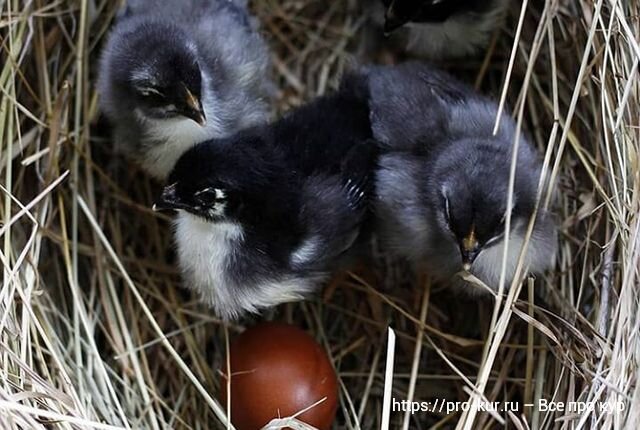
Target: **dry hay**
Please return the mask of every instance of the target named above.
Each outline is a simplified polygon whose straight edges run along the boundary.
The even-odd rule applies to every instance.
[[[638,78],[640,10],[638,1],[524,1],[524,15],[516,3],[484,59],[446,64],[448,68],[509,105],[515,117],[545,155],[549,172],[556,180],[559,199],[551,202],[561,224],[561,248],[555,269],[541,280],[529,281],[496,301],[464,299],[409,275],[405,267],[382,257],[378,266],[338,277],[316,300],[282,307],[268,315],[307,327],[328,350],[341,378],[340,427],[369,429],[380,427],[387,326],[393,326],[397,335],[393,397],[416,400],[468,400],[475,387],[488,401],[514,401],[520,406],[517,413],[420,413],[413,415],[410,428],[499,428],[638,428],[640,424],[640,390],[636,379],[640,361],[639,318],[640,216],[640,87]],[[83,428],[222,428],[215,397],[219,382],[218,368],[225,358],[225,342],[243,327],[225,326],[180,288],[171,250],[167,219],[149,211],[159,188],[132,165],[113,155],[105,127],[96,112],[95,60],[117,6],[114,1],[0,0],[0,89],[1,252],[3,273],[0,301],[0,427],[6,429]],[[278,108],[283,111],[331,88],[350,63],[365,21],[356,1],[266,0],[253,4],[274,51],[274,76],[280,90]],[[615,401],[624,404],[624,411],[546,412],[522,405],[541,401]],[[392,428],[400,428],[405,416],[392,413]]]

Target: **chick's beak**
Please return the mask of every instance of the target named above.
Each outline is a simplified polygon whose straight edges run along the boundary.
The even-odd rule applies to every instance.
[[[477,257],[481,250],[481,249],[475,235],[474,229],[466,236],[468,237],[463,238],[460,244],[460,249],[462,260],[464,270],[468,271]]]
[[[154,211],[162,211],[169,210],[182,209],[186,206],[181,203],[177,195],[176,190],[177,187],[175,183],[174,184],[167,186],[164,188],[160,198],[153,206],[152,209]]]
[[[185,115],[196,122],[201,126],[204,126],[206,123],[206,119],[204,111],[202,105],[201,101],[188,89],[186,89],[186,97],[185,101],[186,109]]]

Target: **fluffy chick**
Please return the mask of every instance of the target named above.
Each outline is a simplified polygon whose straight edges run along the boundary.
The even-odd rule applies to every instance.
[[[269,111],[268,50],[247,10],[244,0],[129,0],[117,19],[101,56],[98,85],[101,109],[114,126],[114,140],[118,149],[133,157],[150,174],[159,179],[165,179],[179,157],[194,144],[210,138],[226,136],[243,128],[267,121]]]
[[[353,245],[367,219],[367,208],[372,186],[377,146],[372,143],[364,85],[355,79],[346,81],[338,92],[318,99],[289,113],[275,123],[246,130],[226,139],[206,141],[191,149],[180,158],[157,205],[158,209],[178,209],[175,234],[179,263],[187,284],[220,316],[231,319],[285,302],[299,300],[316,288],[346,255]]]
[[[508,115],[503,114],[497,134],[493,133],[498,108],[495,103],[444,73],[418,63],[408,63],[395,67],[373,67],[369,71],[371,115],[374,137],[384,145],[377,174],[376,210],[382,239],[390,249],[418,263],[437,279],[446,280],[463,271],[468,271],[493,288],[498,287],[503,259],[506,214],[510,211],[511,217],[506,265],[506,283],[513,279],[529,221],[533,215],[541,166],[537,152],[524,135],[520,135],[512,206],[507,208],[511,160],[517,126]],[[528,243],[525,262],[531,273],[541,273],[552,265],[556,250],[556,229],[551,215],[543,210],[538,210],[532,237]]]
[[[433,60],[460,58],[474,55],[487,45],[493,32],[500,23],[509,4],[508,0],[370,0],[370,11],[374,22],[382,26],[384,32],[394,39],[402,39],[408,53]]]

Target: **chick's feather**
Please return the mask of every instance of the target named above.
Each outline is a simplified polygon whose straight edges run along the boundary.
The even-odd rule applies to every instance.
[[[249,14],[244,0],[133,0],[128,2],[117,19],[102,53],[98,85],[101,108],[114,127],[114,142],[117,149],[137,160],[148,173],[160,179],[165,179],[179,156],[196,143],[214,137],[223,137],[246,127],[265,122],[269,116],[272,87],[268,77],[269,51],[258,30],[256,22]],[[205,127],[186,117],[152,118],[141,112],[139,100],[135,96],[131,83],[137,76],[151,81],[165,75],[171,77],[196,63],[201,73],[202,87],[201,101],[206,119]]]

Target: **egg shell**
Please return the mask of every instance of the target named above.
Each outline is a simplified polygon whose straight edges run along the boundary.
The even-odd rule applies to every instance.
[[[338,398],[337,378],[334,370],[324,350],[314,339],[301,329],[290,325],[274,322],[267,322],[248,329],[233,341],[230,347],[231,387],[231,421],[238,430],[254,430],[262,428],[273,419],[291,416],[326,397],[324,401],[296,418],[321,430],[329,430],[335,418]],[[226,408],[227,390],[227,378],[223,375],[221,398],[222,405]],[[226,375],[225,364],[222,373]]]

